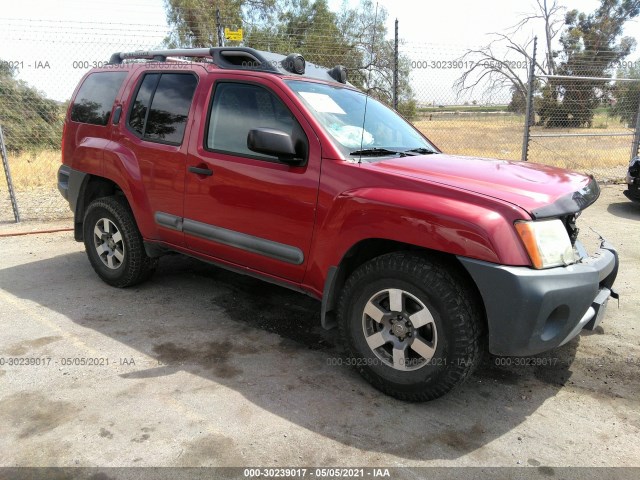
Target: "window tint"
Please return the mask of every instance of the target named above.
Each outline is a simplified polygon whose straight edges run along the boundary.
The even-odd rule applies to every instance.
[[[163,74],[147,74],[143,79],[139,88],[129,116],[129,127],[147,140],[175,144],[180,144],[183,139],[188,114],[197,83],[197,78],[190,74],[180,74],[167,73]]]
[[[160,75],[158,74],[150,74],[145,76],[140,86],[135,100],[132,109],[129,122],[130,127],[140,135],[142,135],[144,131],[144,125],[151,98],[159,79]]]
[[[255,85],[227,83],[222,83],[216,86],[207,135],[207,148],[246,156],[263,158],[270,160],[278,160],[275,157],[251,151],[247,146],[247,138],[249,130],[257,128],[271,128],[280,130],[288,133],[295,137],[304,136],[301,128],[286,106],[274,94],[263,88]]]
[[[71,110],[71,120],[78,122],[106,126],[117,94],[123,81],[127,77],[127,72],[102,72],[100,73],[94,73],[88,76],[78,91]]]

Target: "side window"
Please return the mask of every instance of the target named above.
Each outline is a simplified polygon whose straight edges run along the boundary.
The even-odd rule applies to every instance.
[[[197,77],[191,74],[177,73],[153,73],[144,75],[130,110],[128,125],[132,131],[144,139],[151,141],[178,145],[182,143],[188,115],[197,83]]]
[[[135,132],[142,136],[144,132],[144,127],[151,98],[156,87],[160,76],[159,74],[149,74],[144,76],[143,80],[139,88],[130,114],[129,125]]]
[[[127,75],[127,72],[97,72],[89,75],[85,80],[79,90],[74,100],[71,110],[71,120],[77,122],[104,126],[107,125],[113,106],[116,96],[123,82]]]
[[[257,128],[272,128],[286,132],[295,137],[305,137],[302,129],[291,113],[281,100],[271,92],[264,88],[256,85],[230,83],[224,82],[216,86],[209,120],[205,146],[207,149],[273,161],[278,161],[277,157],[259,153],[249,150],[247,146],[247,137],[250,130]]]

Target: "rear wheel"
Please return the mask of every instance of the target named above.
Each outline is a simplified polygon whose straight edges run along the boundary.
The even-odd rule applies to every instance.
[[[347,281],[339,305],[339,327],[350,361],[373,386],[399,399],[411,401],[426,401],[442,396],[469,376],[480,362],[482,352],[481,345],[482,319],[474,292],[461,275],[447,264],[409,252],[397,252],[378,257],[357,268]]]
[[[143,241],[130,208],[123,198],[113,196],[95,199],[88,207],[85,214],[83,226],[83,234],[85,246],[90,263],[101,279],[112,286],[121,287],[129,287],[145,280],[153,273],[158,261],[147,256],[144,247]]]

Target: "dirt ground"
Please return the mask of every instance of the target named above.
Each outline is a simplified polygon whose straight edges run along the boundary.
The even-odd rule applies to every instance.
[[[619,248],[621,267],[616,286],[621,296],[619,307],[613,299],[599,329],[521,366],[518,359],[486,358],[481,368],[467,383],[440,400],[422,404],[403,403],[378,393],[347,366],[336,366],[335,331],[324,332],[319,325],[319,303],[307,297],[177,255],[165,257],[152,280],[136,288],[121,290],[106,286],[93,272],[82,248],[68,232],[0,238],[0,466],[498,466],[547,468],[546,474],[561,466],[640,466],[640,298],[637,293],[640,262],[640,206],[626,200],[619,185],[604,187],[600,201],[581,216],[581,228],[593,248],[595,229]],[[0,233],[69,226],[57,224],[0,225]]]

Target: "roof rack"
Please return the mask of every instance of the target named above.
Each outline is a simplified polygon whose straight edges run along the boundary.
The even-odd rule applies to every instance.
[[[143,59],[160,62],[166,62],[168,57],[211,58],[213,63],[222,68],[228,68],[249,67],[252,69],[260,69],[264,70],[277,71],[277,68],[269,63],[258,51],[251,48],[243,47],[219,47],[215,48],[192,48],[159,50],[124,52],[118,52],[113,54],[110,59],[110,64],[121,64],[124,60]]]
[[[283,74],[297,74],[325,80],[346,83],[346,69],[341,66],[337,66],[330,70],[311,64],[309,70],[302,55],[294,53],[286,56],[269,52],[260,51],[247,47],[216,47],[212,48],[193,48],[124,52],[117,52],[112,55],[109,64],[121,64],[126,60],[135,60],[139,59],[160,62],[172,61],[171,57],[207,58],[214,64],[220,68],[226,69],[255,70]]]

